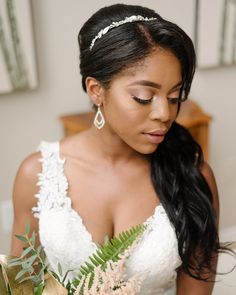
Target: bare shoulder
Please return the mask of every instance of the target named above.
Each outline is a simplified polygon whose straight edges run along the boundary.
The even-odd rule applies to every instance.
[[[19,167],[15,179],[13,189],[13,203],[14,219],[12,231],[11,247],[10,251],[11,255],[19,256],[21,254],[23,245],[15,236],[17,234],[24,234],[26,223],[30,223],[31,233],[34,231],[38,234],[38,222],[32,213],[32,208],[37,205],[37,200],[35,196],[39,189],[37,185],[38,179],[38,174],[41,170],[41,163],[38,161],[41,157],[40,152],[35,152],[26,157],[22,162]],[[40,237],[36,236],[36,244],[39,245],[39,238]]]
[[[36,193],[37,189],[36,182],[37,184],[38,174],[41,170],[41,164],[39,160],[41,156],[40,152],[36,152],[29,155],[23,160],[18,169],[15,179],[13,191],[13,201],[24,201],[25,206],[28,202],[31,203],[35,200],[31,198],[32,194]]]
[[[27,156],[21,163],[17,172],[19,174],[23,174],[23,175],[28,177],[32,176],[32,173],[34,176],[34,173],[41,169],[41,165],[39,161],[39,160],[41,157],[41,153],[39,152],[34,152]]]
[[[206,179],[207,180],[211,182],[216,180],[215,179],[214,173],[211,167],[208,162],[204,161],[200,168],[200,170],[203,175]]]
[[[208,184],[209,185],[212,192],[212,193],[216,193],[215,192],[217,189],[216,181],[214,173],[210,165],[205,161],[204,161],[200,168],[200,170],[202,174],[205,178]]]

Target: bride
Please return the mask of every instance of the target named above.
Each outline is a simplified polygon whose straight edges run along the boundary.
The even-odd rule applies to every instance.
[[[70,275],[70,280],[84,261],[104,240],[105,235],[113,237],[135,225],[144,224],[148,225],[139,243],[126,262],[127,273],[131,275],[140,271],[150,271],[138,294],[151,294],[206,295],[212,292],[218,252],[220,248],[217,231],[219,210],[219,204],[216,184],[212,170],[203,159],[201,148],[193,139],[187,130],[175,122],[183,101],[188,97],[195,69],[195,53],[191,39],[175,24],[164,19],[151,9],[133,5],[116,4],[101,9],[89,18],[79,32],[78,39],[80,50],[80,70],[82,77],[82,87],[89,97],[96,112],[93,125],[87,130],[56,142],[41,141],[36,152],[28,156],[19,167],[15,180],[13,197],[14,205],[14,223],[12,237],[11,254],[19,256],[22,250],[22,243],[13,236],[17,234],[23,234],[26,222],[30,221],[31,229],[39,233],[37,243],[43,245],[51,268],[57,271],[57,263],[60,262],[64,270],[75,269]]]

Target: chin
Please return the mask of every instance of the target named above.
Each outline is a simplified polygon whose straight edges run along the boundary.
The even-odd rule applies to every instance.
[[[157,150],[159,144],[154,144],[156,145],[147,145],[142,147],[138,149],[136,149],[139,153],[144,154],[151,154],[156,151],[156,148]]]

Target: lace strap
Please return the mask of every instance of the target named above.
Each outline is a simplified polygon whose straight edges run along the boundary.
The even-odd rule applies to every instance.
[[[39,186],[39,192],[34,196],[38,199],[37,206],[32,208],[32,212],[35,217],[39,218],[40,214],[43,210],[47,210],[54,209],[60,210],[64,208],[71,208],[70,199],[65,196],[67,196],[68,182],[64,174],[64,164],[66,159],[61,159],[59,149],[59,142],[51,142],[41,141],[41,142],[36,150],[41,152],[41,157],[38,161],[42,163],[42,169],[40,173],[38,173],[38,179],[37,186]]]

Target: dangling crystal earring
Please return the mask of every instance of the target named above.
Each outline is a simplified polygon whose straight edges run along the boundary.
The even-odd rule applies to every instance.
[[[94,122],[93,122],[95,126],[99,129],[100,129],[104,126],[105,122],[104,116],[103,115],[100,109],[100,103],[97,107],[97,112],[94,119]]]

